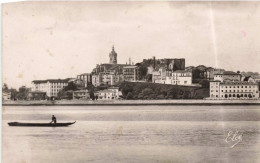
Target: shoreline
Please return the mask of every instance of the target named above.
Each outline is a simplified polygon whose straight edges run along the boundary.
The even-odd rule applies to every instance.
[[[116,105],[120,106],[129,105],[260,105],[260,100],[200,100],[202,99],[196,100],[185,100],[181,99],[183,100],[101,100],[94,101],[88,100],[89,101],[79,100],[67,100],[47,101],[4,101],[2,102],[2,106],[40,106],[44,105],[49,106],[67,106],[65,105],[71,106],[98,105],[102,106],[111,105]]]

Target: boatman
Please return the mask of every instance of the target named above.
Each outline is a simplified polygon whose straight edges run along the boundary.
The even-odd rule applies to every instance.
[[[50,123],[54,122],[55,125],[56,123],[56,118],[53,114],[52,116],[52,121]]]

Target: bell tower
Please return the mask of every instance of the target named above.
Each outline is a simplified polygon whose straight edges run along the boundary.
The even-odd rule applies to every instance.
[[[112,48],[112,50],[109,55],[109,63],[112,64],[117,64],[117,54],[114,49],[114,45]]]

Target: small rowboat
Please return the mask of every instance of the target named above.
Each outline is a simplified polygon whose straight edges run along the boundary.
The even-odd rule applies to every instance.
[[[13,122],[9,122],[8,125],[11,126],[27,127],[65,127],[73,124],[77,121],[73,122],[65,123],[27,123]]]

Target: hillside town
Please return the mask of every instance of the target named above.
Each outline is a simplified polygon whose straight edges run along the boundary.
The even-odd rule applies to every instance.
[[[91,72],[86,72],[78,75],[74,78],[37,80],[32,81],[32,87],[28,88],[24,86],[20,87],[18,91],[8,88],[7,84],[4,84],[2,94],[2,101],[15,100],[101,100],[144,99],[205,99],[209,100],[220,99],[259,99],[259,89],[260,77],[258,73],[248,72],[238,72],[229,71],[219,68],[207,67],[202,65],[185,67],[185,58],[170,58],[158,59],[154,57],[149,59],[145,59],[141,62],[136,64],[129,58],[128,63],[122,64],[117,62],[117,55],[114,46],[108,56],[109,62],[96,65]]]

